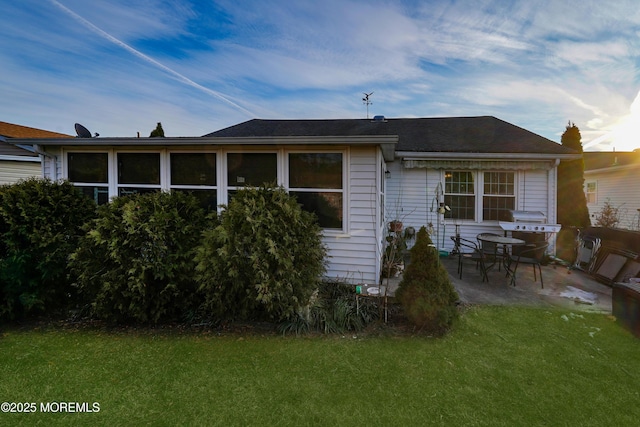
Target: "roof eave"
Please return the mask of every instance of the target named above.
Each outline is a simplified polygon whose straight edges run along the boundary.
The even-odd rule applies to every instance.
[[[605,167],[606,168],[591,169],[589,170],[585,169],[584,174],[586,175],[588,174],[603,173],[630,170],[630,169],[637,170],[638,168],[638,164],[630,164],[626,165],[620,165]]]
[[[445,159],[449,158],[460,159],[491,160],[495,159],[506,160],[504,159],[513,160],[577,160],[581,158],[582,154],[564,154],[542,153],[481,153],[459,152],[424,152],[402,151],[396,151],[396,158],[402,158],[406,160],[432,158]]]
[[[364,145],[397,144],[398,135],[368,135],[366,136],[263,136],[241,137],[175,137],[153,138],[77,138],[55,139],[13,139],[6,141],[12,144],[17,145],[68,146],[144,146],[195,145],[291,145],[295,144],[316,145]]]

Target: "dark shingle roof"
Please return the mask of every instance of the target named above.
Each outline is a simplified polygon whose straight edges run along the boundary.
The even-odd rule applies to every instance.
[[[633,152],[584,152],[583,157],[586,171],[601,169],[620,166],[639,165],[640,167],[640,151],[635,151]]]
[[[293,136],[355,136],[378,135],[397,135],[399,140],[395,151],[424,152],[492,153],[574,154],[574,151],[541,136],[491,116],[474,117],[426,118],[389,118],[382,122],[369,119],[303,120],[268,120],[254,119],[205,135],[209,137],[270,137]]]

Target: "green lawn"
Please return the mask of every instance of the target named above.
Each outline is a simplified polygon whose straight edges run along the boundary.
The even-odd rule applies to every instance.
[[[458,426],[480,425],[501,426],[637,426],[640,421],[640,341],[614,322],[610,316],[566,311],[505,307],[481,307],[466,312],[457,328],[445,338],[336,336],[296,338],[276,336],[167,333],[104,332],[52,329],[23,331],[15,329],[4,330],[0,343],[0,401],[37,403],[38,413],[0,413],[0,425],[293,425],[381,425],[388,426],[429,425]],[[95,413],[40,413],[40,402],[98,402],[101,411]]]

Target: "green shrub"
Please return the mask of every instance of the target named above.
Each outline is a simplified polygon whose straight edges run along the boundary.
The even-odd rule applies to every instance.
[[[307,304],[324,270],[325,249],[321,241],[321,230],[314,215],[302,210],[296,199],[281,188],[244,188],[235,194],[229,204],[221,214],[219,226],[205,232],[202,246],[198,254],[198,275],[209,312],[220,319],[262,320],[279,321],[291,317]]]
[[[68,257],[76,248],[83,224],[95,215],[95,204],[83,195],[71,183],[32,178],[12,185],[0,186],[0,319],[12,319],[39,314],[49,314],[66,308],[73,302],[73,292],[69,276]]]
[[[279,329],[282,333],[293,333],[298,334],[313,331],[325,333],[343,333],[349,331],[359,331],[372,322],[378,319],[379,311],[376,299],[366,298],[360,298],[357,302],[355,287],[345,283],[330,281],[322,281],[311,299],[309,306],[304,309],[291,318],[280,324]]]
[[[92,302],[92,311],[97,317],[113,322],[125,322],[132,321],[146,323],[174,320],[196,310],[197,304],[194,256],[207,223],[204,211],[193,196],[178,192],[170,193],[158,192],[116,198],[110,203],[99,208],[98,217],[87,227],[87,231],[73,257],[73,265],[78,274],[78,286],[86,300]]]
[[[421,330],[439,335],[445,333],[453,324],[458,317],[457,307],[458,295],[453,286],[446,269],[440,262],[438,252],[434,246],[425,228],[423,226],[418,233],[416,242],[411,251],[411,262],[403,274],[403,278],[396,293],[396,297],[400,302],[409,320]]]

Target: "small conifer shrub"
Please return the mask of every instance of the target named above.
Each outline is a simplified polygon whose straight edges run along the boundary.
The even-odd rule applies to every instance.
[[[441,335],[447,332],[458,318],[457,302],[459,298],[445,268],[439,261],[439,255],[424,226],[418,233],[415,245],[411,248],[411,262],[403,274],[403,278],[396,293],[396,297],[401,304],[409,321],[415,325],[419,330],[437,335]]]

